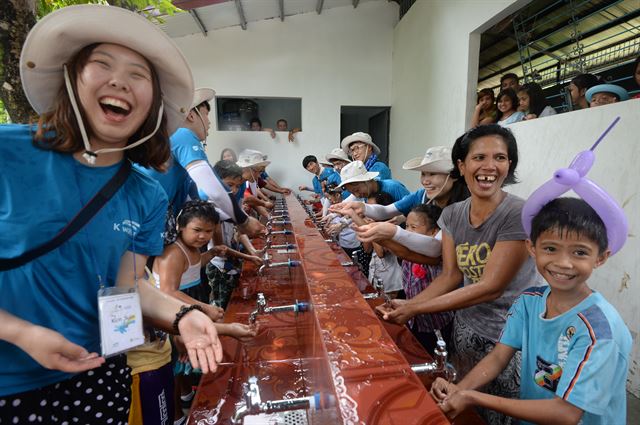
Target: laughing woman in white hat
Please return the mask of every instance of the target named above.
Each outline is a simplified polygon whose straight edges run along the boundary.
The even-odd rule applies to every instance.
[[[0,126],[0,282],[0,423],[126,423],[130,401],[130,378],[122,352],[140,342],[142,332],[140,310],[154,325],[180,333],[188,348],[191,362],[207,372],[215,369],[223,354],[211,320],[201,312],[159,292],[144,280],[144,267],[147,256],[161,254],[163,222],[168,202],[160,185],[130,168],[130,161],[159,169],[169,158],[168,134],[182,123],[192,101],[193,85],[190,69],[180,51],[162,31],[138,15],[117,7],[85,5],[65,8],[49,15],[35,24],[24,45],[20,64],[23,87],[33,108],[42,114],[37,126],[16,125]],[[107,361],[96,353],[112,356]],[[114,194],[96,194],[110,189]]]
[[[372,172],[379,172],[378,178],[381,180],[391,179],[392,175],[388,166],[382,162],[378,160],[378,155],[380,154],[380,150],[378,146],[374,144],[370,135],[363,132],[356,132],[344,138],[341,142],[341,149],[355,161],[360,161],[364,164],[367,171]]]

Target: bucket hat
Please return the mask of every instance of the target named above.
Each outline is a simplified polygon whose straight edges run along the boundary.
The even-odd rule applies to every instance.
[[[380,149],[373,143],[370,135],[366,133],[362,132],[356,132],[344,138],[341,142],[341,147],[344,152],[349,156],[349,147],[352,143],[356,142],[360,142],[368,145],[372,147],[376,155],[380,154]]]
[[[268,157],[261,152],[256,150],[246,149],[239,154],[237,163],[236,164],[243,168],[261,166],[266,166],[270,164],[270,161],[267,160]]]
[[[585,94],[586,100],[590,103],[594,94],[599,93],[605,92],[614,94],[618,97],[619,101],[625,101],[629,99],[629,95],[627,91],[623,88],[617,85],[613,84],[599,84],[588,89]]]
[[[351,162],[347,155],[342,148],[334,148],[330,153],[325,155],[325,159],[328,161],[335,160],[340,160],[348,162],[348,163]]]
[[[371,172],[367,171],[362,161],[353,161],[342,168],[340,175],[342,181],[337,187],[342,187],[347,184],[352,183],[369,181],[375,179],[379,174],[379,172]]]
[[[423,157],[418,157],[410,159],[403,164],[403,169],[408,170],[413,170],[438,174],[448,174],[453,168],[453,164],[451,158],[451,149],[443,146],[435,146],[427,149]]]

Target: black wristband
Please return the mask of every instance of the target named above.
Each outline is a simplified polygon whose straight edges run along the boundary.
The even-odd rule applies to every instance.
[[[204,312],[203,308],[199,305],[194,305],[196,304],[188,306],[186,305],[181,306],[180,310],[179,311],[176,315],[175,319],[173,322],[173,329],[176,335],[179,335],[180,333],[178,326],[179,323],[182,318],[188,313],[193,310],[198,310],[204,313]]]

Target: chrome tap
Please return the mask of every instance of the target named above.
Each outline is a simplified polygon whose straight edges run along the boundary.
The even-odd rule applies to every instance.
[[[268,234],[271,235],[276,235],[280,234],[285,235],[290,235],[294,233],[290,230],[272,231],[271,232],[269,227],[267,227]]]
[[[437,346],[434,351],[434,362],[411,365],[411,369],[417,374],[427,374],[436,377],[442,377],[449,382],[455,382],[457,375],[455,368],[448,361],[448,354],[446,344],[439,330],[435,331],[437,338]]]
[[[281,267],[285,266],[290,267],[295,267],[301,264],[300,263],[300,262],[296,260],[292,260],[290,259],[285,262],[279,262],[271,263],[268,257],[265,252],[265,257],[266,259],[263,265],[259,268],[258,273],[258,275],[262,275],[264,271],[266,268]]]
[[[371,283],[376,292],[372,293],[363,294],[364,299],[376,299],[380,298],[384,299],[386,305],[391,305],[391,299],[388,295],[384,290],[384,284],[382,280],[374,276]]]
[[[361,250],[357,249],[359,250],[354,250],[351,255],[352,261],[354,266],[355,265],[358,269],[358,270],[362,271],[362,264],[359,262],[358,257],[358,256],[361,251]]]
[[[251,312],[249,316],[249,323],[252,324],[256,322],[258,315],[272,314],[286,312],[294,312],[296,315],[300,312],[305,312],[309,310],[309,303],[296,300],[294,304],[280,306],[268,307],[266,298],[263,293],[258,293],[257,296],[256,309]]]
[[[251,376],[242,386],[243,391],[242,398],[236,405],[235,411],[231,418],[231,423],[237,425],[242,424],[245,417],[251,415],[266,414],[278,412],[305,409],[311,409],[318,410],[322,407],[327,407],[330,403],[330,397],[321,397],[320,393],[316,393],[312,396],[262,402],[261,397],[260,390],[257,384],[258,380],[256,376]]]

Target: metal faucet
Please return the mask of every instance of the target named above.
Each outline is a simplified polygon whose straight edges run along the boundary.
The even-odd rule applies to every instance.
[[[268,307],[266,298],[263,293],[258,293],[257,296],[256,309],[251,312],[249,316],[249,323],[252,324],[256,322],[258,315],[272,314],[286,312],[293,312],[297,314],[300,312],[304,312],[309,310],[309,305],[307,302],[303,302],[296,300],[294,304],[280,306]]]
[[[301,264],[300,263],[299,261],[293,260],[290,259],[285,262],[279,262],[271,263],[268,257],[265,252],[265,260],[263,265],[259,268],[258,273],[261,276],[266,268],[282,267],[284,266],[291,267],[295,267]]]
[[[359,261],[358,256],[360,254],[361,250],[357,249],[359,250],[354,250],[351,255],[352,262],[358,269],[358,270],[362,271],[362,265]]]
[[[434,351],[434,362],[411,365],[411,369],[417,374],[427,374],[435,377],[439,376],[445,378],[449,382],[454,382],[457,377],[457,373],[454,367],[448,361],[448,354],[446,344],[439,330],[435,331],[437,338],[437,345]]]
[[[248,382],[242,385],[243,390],[242,399],[236,405],[235,411],[231,418],[231,423],[237,425],[242,424],[245,417],[251,415],[264,414],[303,409],[312,409],[319,410],[322,404],[321,394],[317,393],[312,396],[262,402],[259,388],[257,384],[258,380],[255,376],[248,377]]]
[[[391,305],[391,299],[388,295],[384,290],[384,284],[382,280],[374,276],[371,283],[376,292],[372,293],[363,294],[364,299],[376,299],[380,298],[384,299],[386,305]]]

